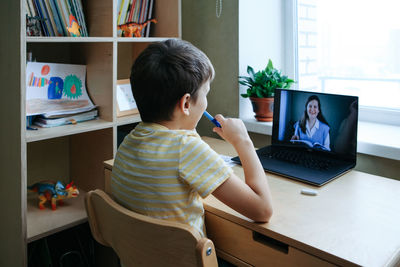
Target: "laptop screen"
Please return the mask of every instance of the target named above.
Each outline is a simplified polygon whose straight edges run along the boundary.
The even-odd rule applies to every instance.
[[[272,140],[272,145],[276,144],[295,147],[318,151],[338,156],[343,159],[355,160],[356,156],[358,109],[358,97],[354,96],[330,94],[301,91],[295,90],[277,89],[275,92]]]

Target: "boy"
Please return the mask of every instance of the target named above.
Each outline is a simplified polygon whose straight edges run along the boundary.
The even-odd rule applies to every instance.
[[[180,40],[168,40],[163,42],[153,43],[140,54],[133,65],[130,79],[133,95],[136,101],[142,121],[124,140],[120,146],[116,155],[112,175],[111,184],[112,194],[119,203],[136,212],[157,218],[177,221],[191,225],[205,237],[204,218],[204,211],[201,199],[211,194],[232,208],[251,219],[262,222],[268,221],[272,214],[271,198],[266,177],[243,122],[238,119],[227,119],[220,115],[215,116],[223,128],[216,127],[212,130],[233,145],[241,159],[245,175],[245,182],[238,178],[219,156],[196,133],[195,128],[207,106],[207,94],[210,89],[210,83],[214,77],[214,69],[206,55],[188,42]]]

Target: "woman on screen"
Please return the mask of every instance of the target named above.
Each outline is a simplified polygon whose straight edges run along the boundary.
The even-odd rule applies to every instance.
[[[301,119],[294,124],[294,134],[291,138],[291,142],[301,142],[306,144],[314,148],[318,148],[330,151],[330,139],[329,132],[330,128],[327,122],[322,113],[320,99],[315,95],[311,95],[307,100],[305,105],[305,109]]]

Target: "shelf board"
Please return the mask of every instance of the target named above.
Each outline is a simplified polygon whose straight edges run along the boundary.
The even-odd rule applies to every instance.
[[[110,37],[38,37],[26,36],[26,43],[81,43],[85,42],[89,43],[104,42],[112,42],[116,40],[119,42],[128,42],[132,43],[139,42],[157,42],[164,41],[168,39],[179,39],[175,37],[116,37],[118,38]]]
[[[159,42],[164,41],[170,39],[177,39],[179,38],[171,37],[172,38],[166,37],[118,37],[117,40],[119,42]]]
[[[95,42],[93,43],[100,42],[113,42],[115,38],[111,37],[26,37],[27,44],[28,43],[59,43],[57,42],[64,43],[69,43]]]
[[[93,120],[82,122],[75,124],[66,125],[48,128],[38,128],[38,130],[26,130],[26,142],[31,142],[38,141],[46,139],[59,137],[76,134],[86,132],[104,129],[113,127],[113,123],[101,119]]]
[[[76,198],[66,199],[63,206],[58,206],[56,210],[53,211],[50,207],[49,202],[45,203],[46,209],[42,210],[38,209],[38,198],[37,193],[29,192],[27,199],[27,241],[28,243],[69,228],[80,224],[88,220],[84,204],[84,197],[86,193],[83,190],[79,189],[80,195]]]
[[[116,122],[116,126],[126,125],[127,124],[136,123],[141,121],[140,115],[139,114],[135,114],[133,115],[125,116],[117,118]]]

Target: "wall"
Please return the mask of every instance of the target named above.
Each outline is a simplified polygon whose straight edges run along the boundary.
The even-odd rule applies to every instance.
[[[220,18],[216,19],[216,6],[214,0],[182,0],[182,35],[183,39],[188,40],[205,52],[209,57],[213,63],[216,71],[216,77],[214,81],[211,85],[211,91],[208,98],[209,104],[208,111],[213,115],[218,112],[227,116],[236,117],[239,115],[239,104],[238,85],[237,81],[239,73],[239,0],[223,1],[223,10]],[[392,178],[400,180],[400,165],[399,161],[391,160],[363,154],[358,154],[356,170]],[[265,135],[249,133],[256,147],[260,147],[271,143],[271,137]],[[197,128],[200,135],[217,136],[211,132],[212,126],[209,121],[202,118]],[[274,22],[281,21],[281,25],[276,26],[283,31],[284,18],[278,14],[278,19]],[[283,64],[282,54],[275,54],[277,65]],[[255,46],[250,46],[244,51],[240,51],[241,53],[255,51],[250,49]],[[269,3],[279,9],[277,5],[279,1],[275,0]],[[244,3],[252,3],[254,0],[240,2],[240,7]],[[249,23],[248,30],[252,29],[251,23]],[[259,28],[257,32],[262,32]]]
[[[2,28],[2,35],[0,45],[0,80],[3,82],[1,88],[2,95],[0,107],[0,114],[2,123],[0,134],[0,203],[2,203],[2,216],[0,224],[0,266],[25,266],[26,262],[24,261],[26,253],[24,242],[25,234],[25,219],[24,215],[26,203],[22,202],[22,194],[26,193],[25,160],[25,148],[22,144],[22,137],[26,136],[23,127],[24,120],[21,121],[22,116],[25,105],[20,106],[25,100],[25,95],[21,95],[20,89],[21,85],[25,83],[25,74],[22,70],[20,59],[21,54],[26,48],[21,42],[22,29],[21,24],[20,1],[0,1],[0,25],[9,25]]]
[[[238,102],[239,104],[238,85],[238,0],[223,1],[223,7],[221,16],[217,19],[216,14],[216,4],[215,0],[182,0],[182,38],[192,43],[205,52],[210,59],[214,66],[216,74],[215,78],[211,85],[211,89],[208,96],[208,112],[213,115],[220,113],[225,116],[238,117]],[[203,117],[200,121],[197,129],[200,135],[216,136],[212,131],[213,125]]]

